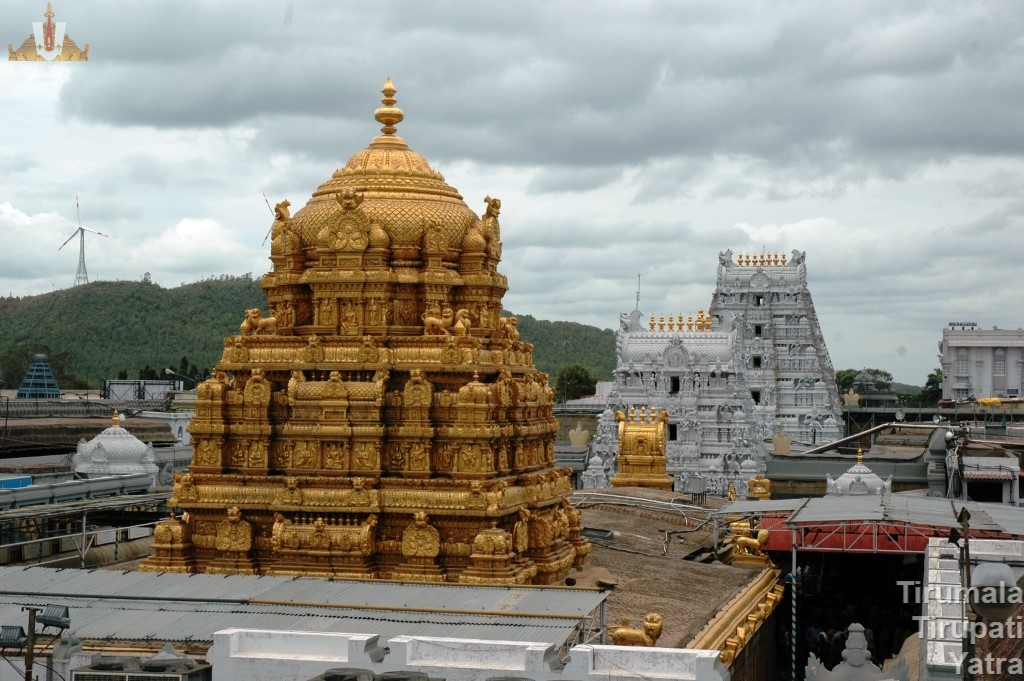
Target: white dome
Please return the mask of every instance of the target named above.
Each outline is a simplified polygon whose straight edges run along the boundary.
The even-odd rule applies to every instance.
[[[891,492],[892,476],[884,481],[869,468],[863,464],[863,453],[859,449],[857,463],[838,478],[833,480],[830,475],[826,475],[826,495],[872,495],[887,494]]]
[[[91,441],[81,441],[73,458],[76,474],[88,478],[92,478],[113,475],[128,475],[142,473],[154,475],[158,472],[151,445],[145,444],[120,425],[119,416],[115,411],[112,426],[104,430]]]

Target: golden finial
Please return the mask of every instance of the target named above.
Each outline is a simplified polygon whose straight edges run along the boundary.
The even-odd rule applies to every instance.
[[[47,10],[45,14],[43,15],[48,18],[46,19],[50,19],[54,16],[55,16],[52,10],[52,3],[48,3],[47,6]]]
[[[863,465],[863,452],[861,447],[858,447],[857,458],[857,465]]]
[[[119,412],[115,409],[112,416],[112,427],[120,427],[120,417]]]
[[[381,91],[384,95],[381,102],[385,105],[375,110],[374,116],[377,121],[383,125],[381,131],[384,136],[399,138],[395,134],[397,130],[395,126],[404,119],[404,112],[399,108],[394,106],[397,101],[394,97],[396,90],[389,75]]]
[[[674,331],[675,329],[675,320],[674,316],[670,314],[668,320],[668,330],[670,331]]]
[[[658,326],[658,330],[660,331],[664,331],[665,327],[665,319],[663,314],[662,313],[659,317]]]
[[[693,326],[694,322],[692,313],[687,318],[687,330],[689,331],[693,331]]]
[[[650,331],[654,331],[656,322],[655,321],[655,315],[652,313],[650,316],[649,325],[649,329]]]

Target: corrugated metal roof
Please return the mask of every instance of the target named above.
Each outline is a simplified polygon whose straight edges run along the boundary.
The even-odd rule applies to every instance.
[[[382,582],[352,582],[268,576],[159,574],[102,570],[62,570],[39,567],[1,567],[0,572],[0,623],[23,620],[22,605],[60,603],[71,608],[72,629],[79,638],[123,640],[212,641],[213,632],[230,627],[378,634],[386,638],[399,635],[427,636],[539,642],[561,645],[579,623],[607,597],[605,592],[578,589],[450,585],[417,585]]]
[[[883,519],[883,509],[880,495],[844,496],[836,495],[809,499],[806,505],[790,516],[788,523],[805,523],[838,522],[856,520],[874,521]]]
[[[886,522],[903,523],[941,528],[959,527],[957,516],[961,508],[966,506],[971,514],[970,525],[972,530],[1024,536],[1024,508],[1004,504],[964,501],[908,494],[888,494],[884,495],[869,495],[831,496],[803,499],[771,500],[766,502],[750,501],[735,502],[721,507],[715,514],[719,516],[742,514],[760,514],[785,517],[784,523],[788,525],[805,525],[850,522]]]

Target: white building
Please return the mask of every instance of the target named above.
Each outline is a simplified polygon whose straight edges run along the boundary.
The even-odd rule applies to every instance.
[[[942,332],[938,356],[943,374],[942,398],[952,400],[973,397],[990,397],[1019,398],[1024,388],[1024,329],[1007,330],[994,327],[990,330],[981,330],[975,322],[950,322]]]
[[[609,409],[600,417],[593,449],[607,462],[618,449],[612,410],[643,406],[668,412],[668,471],[678,476],[680,486],[693,474],[704,476],[710,493],[725,493],[729,481],[737,485],[737,493],[745,494],[746,481],[759,469],[766,453],[772,449],[772,436],[785,435],[799,449],[838,440],[841,410],[834,372],[807,286],[805,254],[741,254],[734,260],[731,250],[719,254],[717,285],[707,312],[646,315],[638,309],[621,316],[616,338],[617,365],[614,388],[608,399]]]

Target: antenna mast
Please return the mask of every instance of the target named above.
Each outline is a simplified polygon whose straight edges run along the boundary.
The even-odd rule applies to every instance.
[[[638,281],[637,285],[636,296],[636,303],[635,308],[639,311],[640,291],[640,283],[641,273],[638,273],[637,276]]]

